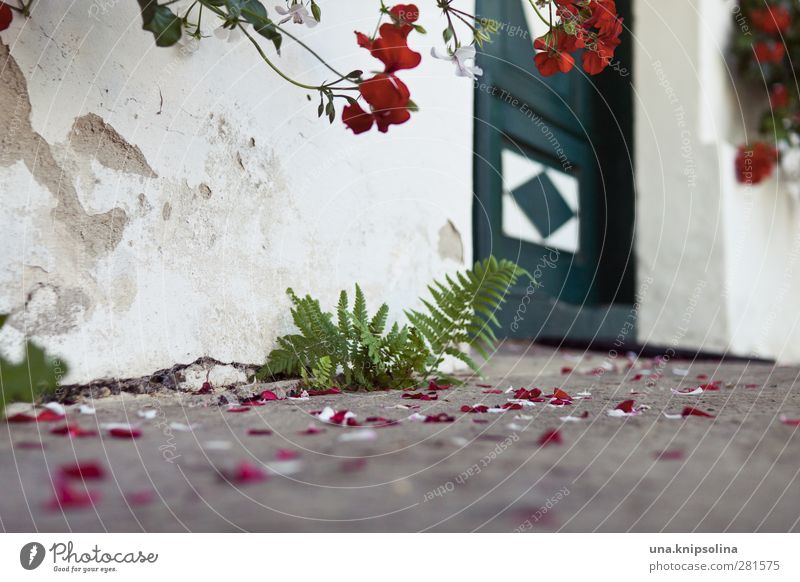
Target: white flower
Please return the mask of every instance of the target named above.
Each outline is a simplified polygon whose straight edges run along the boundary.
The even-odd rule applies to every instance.
[[[286,17],[278,24],[282,24],[291,20],[295,23],[300,24],[305,24],[307,27],[312,28],[318,24],[317,20],[311,15],[303,4],[299,3],[296,3],[287,8],[280,6],[275,6],[275,10],[281,15]]]
[[[228,28],[221,26],[214,30],[214,36],[220,40],[224,40],[228,42],[236,42],[240,39],[241,33],[238,27]]]
[[[447,60],[453,62],[456,66],[456,75],[462,77],[467,77],[473,79],[483,74],[483,70],[475,64],[476,50],[474,46],[465,46],[457,49],[452,53],[442,53],[434,46],[431,51],[432,56],[438,59]]]

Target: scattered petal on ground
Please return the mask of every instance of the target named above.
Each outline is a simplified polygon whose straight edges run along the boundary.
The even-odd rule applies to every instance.
[[[431,391],[439,391],[448,390],[452,388],[452,385],[441,385],[437,384],[434,380],[429,382],[428,390]]]
[[[342,394],[342,391],[336,387],[332,387],[326,390],[316,390],[308,391],[308,395],[313,397],[318,396],[333,395]]]
[[[276,451],[275,458],[281,461],[292,460],[296,459],[300,457],[300,453],[294,450],[290,449],[279,449]]]
[[[488,412],[489,408],[488,406],[479,404],[473,406],[463,405],[460,410],[465,413],[484,413]]]
[[[623,417],[639,415],[646,408],[642,406],[637,407],[635,404],[635,400],[625,400],[612,410],[608,410],[607,414],[612,417]]]
[[[538,444],[541,446],[554,445],[562,444],[562,440],[560,432],[556,429],[550,429],[541,434],[538,440]]]
[[[438,400],[438,394],[413,393],[407,392],[402,395],[402,399],[410,399],[428,401]]]
[[[324,429],[319,428],[313,424],[309,424],[309,425],[305,430],[300,432],[299,434],[304,435],[314,435],[319,434],[324,432]]]
[[[71,438],[81,438],[97,436],[97,431],[83,429],[78,425],[65,424],[65,425],[51,429],[51,434],[63,436],[67,436]]]
[[[712,415],[702,410],[692,407],[685,407],[681,414],[682,417],[695,416],[710,418],[716,418]]]
[[[703,387],[697,387],[678,390],[680,389],[671,388],[671,392],[676,395],[690,396],[691,395],[698,395],[703,393]]]
[[[680,460],[684,458],[684,453],[680,450],[667,450],[654,453],[654,458],[657,460]]]
[[[273,433],[273,431],[268,429],[248,429],[247,434],[251,436],[271,436]]]
[[[73,487],[64,480],[58,480],[53,484],[54,490],[54,498],[49,501],[46,506],[49,510],[53,511],[88,508],[92,506],[100,500],[100,494],[97,492],[84,491]]]
[[[227,412],[236,413],[242,413],[247,412],[251,410],[251,406],[239,406],[233,405],[226,408]]]
[[[785,415],[781,415],[780,418],[780,422],[789,426],[800,426],[800,418],[790,418]]]
[[[237,484],[245,484],[265,481],[268,477],[267,473],[259,466],[243,461],[233,468],[220,471],[223,478]]]
[[[455,417],[448,415],[445,413],[441,413],[437,415],[431,415],[425,416],[424,423],[449,423],[455,421]]]
[[[95,462],[85,462],[71,465],[62,466],[59,471],[64,477],[88,480],[96,480],[103,479],[105,475],[105,472],[101,465]]]

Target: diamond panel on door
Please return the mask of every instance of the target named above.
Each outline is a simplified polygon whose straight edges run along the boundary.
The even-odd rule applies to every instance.
[[[508,237],[576,254],[580,248],[579,223],[579,186],[577,178],[511,150],[503,149],[502,154],[503,197],[502,210],[502,233]]]

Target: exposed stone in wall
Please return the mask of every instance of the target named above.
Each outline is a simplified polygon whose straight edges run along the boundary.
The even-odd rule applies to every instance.
[[[76,119],[69,136],[69,146],[74,151],[88,156],[92,156],[100,163],[107,168],[133,174],[137,174],[147,178],[156,178],[157,174],[150,166],[138,146],[129,143],[110,125],[99,116],[93,113],[89,113]]]
[[[26,78],[4,42],[0,41],[0,131],[0,166],[8,167],[21,159],[38,183],[49,190],[58,202],[53,211],[53,216],[61,225],[63,234],[78,241],[91,258],[113,250],[119,243],[129,219],[123,208],[115,208],[100,214],[88,214],[81,204],[74,183],[74,177],[65,171],[56,159],[52,146],[39,134],[33,130],[31,123],[31,107]]]
[[[441,258],[446,259],[450,259],[460,264],[464,263],[464,250],[461,235],[452,221],[448,220],[446,224],[439,230],[438,251]]]

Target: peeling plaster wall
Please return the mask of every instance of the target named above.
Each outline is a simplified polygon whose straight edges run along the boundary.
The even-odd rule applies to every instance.
[[[52,0],[37,0],[31,20],[17,18],[0,42],[0,183],[3,205],[0,235],[4,251],[0,263],[0,311],[13,314],[0,336],[2,352],[18,356],[26,333],[72,365],[69,381],[135,376],[207,355],[223,361],[261,362],[278,335],[290,330],[285,287],[316,294],[332,306],[339,289],[361,282],[373,307],[385,300],[396,313],[414,304],[431,277],[471,261],[472,92],[470,82],[455,77],[450,64],[428,58],[419,69],[403,75],[422,110],[406,125],[382,134],[352,136],[338,120],[332,126],[316,118],[317,101],[270,72],[244,39],[228,43],[210,37],[196,50],[154,47],[151,35],[141,30],[136,3],[130,0],[84,6]],[[324,27],[295,30],[342,69],[374,68],[375,62],[354,43],[352,30],[374,28],[376,1],[353,0],[345,10],[326,9]],[[281,62],[289,74],[309,82],[327,78],[320,64],[285,41]],[[438,12],[430,9],[421,24],[437,31]],[[438,37],[432,34],[415,45],[425,55]]]

